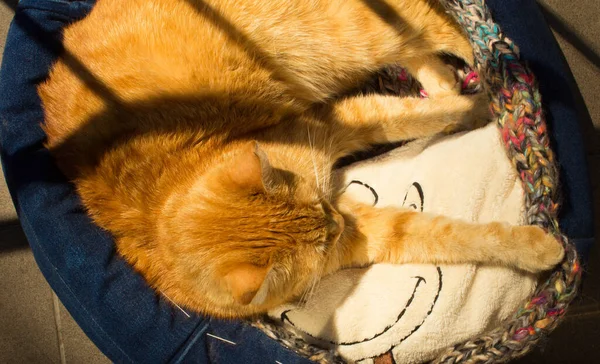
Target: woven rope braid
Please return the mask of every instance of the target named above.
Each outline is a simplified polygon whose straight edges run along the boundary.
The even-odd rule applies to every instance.
[[[574,246],[560,233],[557,220],[558,205],[558,171],[550,145],[547,127],[542,112],[540,94],[533,75],[519,60],[517,49],[492,20],[491,15],[483,0],[448,0],[442,1],[449,11],[464,28],[469,36],[475,51],[477,67],[485,88],[492,101],[492,109],[508,153],[522,180],[526,196],[527,223],[541,226],[563,243],[565,250],[565,259],[545,283],[539,286],[536,293],[515,315],[513,320],[483,337],[454,346],[439,357],[435,363],[475,362],[482,363],[504,362],[525,354],[542,338],[553,330],[564,316],[566,309],[576,295],[581,276],[581,269]]]
[[[506,37],[492,20],[491,15],[483,0],[439,0],[464,28],[473,45],[477,69],[485,91],[490,95],[492,109],[509,157],[517,170],[522,181],[526,197],[526,219],[529,224],[541,226],[561,241],[565,249],[565,257],[562,263],[515,314],[513,318],[502,326],[483,336],[448,348],[433,363],[494,363],[505,362],[525,354],[556,327],[564,316],[567,308],[576,295],[581,276],[581,269],[574,246],[560,233],[557,220],[558,204],[558,171],[550,145],[548,133],[541,106],[541,98],[534,76],[519,60],[517,47]],[[299,354],[318,363],[342,363],[345,361],[332,351],[319,348],[308,343],[298,334],[266,318],[252,323],[270,337]]]

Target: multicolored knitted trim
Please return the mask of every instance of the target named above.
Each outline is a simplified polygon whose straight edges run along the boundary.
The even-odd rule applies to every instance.
[[[575,248],[559,230],[557,218],[559,203],[558,171],[551,148],[547,127],[542,111],[541,98],[534,75],[519,59],[517,47],[505,36],[494,22],[484,0],[444,0],[444,4],[449,11],[464,28],[468,34],[475,51],[476,65],[484,87],[491,99],[492,109],[510,158],[520,175],[526,195],[527,217],[528,223],[541,226],[561,241],[565,249],[565,260],[538,289],[531,299],[515,315],[511,321],[482,337],[454,346],[441,355],[435,362],[440,363],[474,362],[483,363],[505,362],[525,354],[541,339],[555,329],[564,316],[566,309],[577,293],[581,276],[581,269]]]
[[[569,304],[576,296],[581,276],[581,269],[574,246],[560,233],[557,220],[558,204],[558,171],[554,158],[541,105],[541,98],[534,76],[527,67],[520,62],[517,48],[501,31],[493,21],[484,0],[439,0],[464,28],[473,45],[478,73],[467,73],[463,75],[463,89],[467,90],[481,83],[491,100],[491,107],[509,156],[521,177],[526,196],[526,216],[528,223],[542,227],[562,242],[566,253],[563,262],[537,290],[533,297],[516,312],[513,319],[484,336],[451,347],[441,354],[433,363],[492,363],[505,362],[526,354],[545,336],[554,330],[563,317]],[[343,359],[333,352],[310,345],[295,333],[266,319],[252,323],[271,337],[299,354],[319,363],[344,363]],[[408,82],[403,90],[387,87],[388,91],[398,91],[415,92],[415,85]],[[383,70],[390,73],[395,70]]]

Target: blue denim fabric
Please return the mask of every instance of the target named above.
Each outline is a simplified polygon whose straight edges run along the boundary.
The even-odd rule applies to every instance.
[[[65,306],[92,341],[114,362],[160,363],[173,362],[255,363],[260,364],[277,360],[283,363],[308,363],[268,338],[258,330],[238,322],[225,322],[196,316],[188,317],[157,296],[133,270],[116,254],[114,245],[109,235],[91,223],[82,208],[73,188],[59,171],[42,144],[45,137],[40,125],[43,115],[35,86],[46,77],[50,66],[60,52],[60,31],[66,24],[82,17],[91,9],[91,2],[77,1],[24,0],[20,3],[9,32],[0,75],[0,135],[1,153],[6,179],[24,229],[40,269]],[[233,345],[207,336],[207,332],[237,343]]]
[[[144,282],[117,254],[110,236],[92,223],[83,210],[74,190],[57,168],[42,144],[45,137],[40,125],[43,115],[35,86],[46,77],[50,66],[61,52],[60,31],[65,25],[86,15],[94,1],[21,0],[8,35],[0,76],[0,137],[1,155],[6,179],[22,224],[40,269],[65,306],[92,341],[114,362],[164,363],[276,363],[308,363],[248,325],[240,322],[226,322],[193,315],[189,317],[155,294]],[[578,246],[584,253],[589,247],[584,239],[592,239],[590,192],[581,141],[572,99],[565,84],[572,83],[571,75],[552,36],[535,7],[535,1],[488,1],[504,29],[522,47],[524,59],[529,60],[540,80],[557,151],[563,168],[563,184],[567,202],[562,213],[561,228],[578,241]],[[235,345],[213,338],[207,333],[233,341]]]

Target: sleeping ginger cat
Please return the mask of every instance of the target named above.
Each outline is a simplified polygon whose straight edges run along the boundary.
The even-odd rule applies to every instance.
[[[402,263],[471,263],[500,264],[534,272],[551,268],[564,256],[561,245],[536,226],[511,226],[501,223],[477,224],[395,208],[375,208],[343,198],[331,174],[336,159],[379,143],[426,136],[452,128],[470,128],[489,117],[485,97],[460,95],[453,73],[437,56],[448,52],[473,63],[472,49],[460,30],[434,0],[100,0],[87,18],[67,28],[64,33],[65,55],[54,66],[47,81],[38,88],[44,107],[48,146],[64,173],[74,182],[83,204],[95,222],[114,235],[118,250],[151,285],[180,305],[217,317],[236,318],[257,314],[300,296],[320,277],[343,267],[377,262]],[[341,97],[382,66],[397,62],[408,68],[430,94],[430,99],[367,95]]]

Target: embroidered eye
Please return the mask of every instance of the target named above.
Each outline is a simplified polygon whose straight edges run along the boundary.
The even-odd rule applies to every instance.
[[[373,187],[361,181],[356,180],[352,180],[346,188],[347,191],[354,186],[360,186],[363,188],[354,189],[355,197],[359,197],[359,201],[371,201],[372,206],[376,206],[379,201],[379,196],[376,191]]]
[[[405,196],[403,201],[402,206],[416,210],[422,212],[424,207],[424,197],[423,190],[421,186],[418,182],[414,182],[409,188]]]

